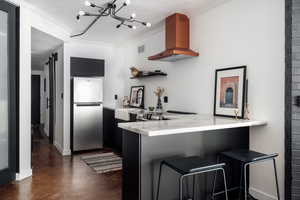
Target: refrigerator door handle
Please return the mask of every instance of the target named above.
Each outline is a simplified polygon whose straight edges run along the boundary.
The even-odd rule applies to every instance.
[[[102,102],[95,102],[91,103],[74,103],[75,105],[79,107],[88,106],[101,106],[102,104]]]

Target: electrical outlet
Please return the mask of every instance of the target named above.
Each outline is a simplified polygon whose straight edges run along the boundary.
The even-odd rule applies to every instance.
[[[164,96],[164,97],[163,100],[164,98],[164,103],[168,103],[168,96]]]
[[[295,96],[295,105],[298,107],[300,107],[300,96]]]
[[[145,45],[142,45],[138,47],[138,53],[140,54],[144,52],[145,50]]]

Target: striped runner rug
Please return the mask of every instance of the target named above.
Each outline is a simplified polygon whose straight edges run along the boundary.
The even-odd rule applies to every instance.
[[[110,152],[108,153],[103,153],[91,155],[83,156],[82,155],[81,159],[98,174],[102,174],[110,172],[122,170],[122,158],[114,153]]]

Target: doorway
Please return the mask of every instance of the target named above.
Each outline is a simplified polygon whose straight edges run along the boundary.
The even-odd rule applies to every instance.
[[[41,94],[41,86],[40,81],[41,83],[41,79],[40,75],[32,75],[31,80],[31,124],[34,126],[39,126],[40,124],[40,116]]]
[[[0,1],[0,72],[0,145],[0,184],[6,184],[14,180],[15,180],[15,175],[17,171],[17,128],[18,124],[17,109],[17,77],[18,61],[17,63],[18,55],[18,28],[17,23],[18,17],[18,8],[4,1]]]
[[[63,104],[63,100],[59,96],[58,90],[59,91],[63,89],[63,65],[57,65],[58,61],[63,62],[62,58],[63,48],[63,41],[60,40],[35,28],[31,28],[31,45],[32,51],[31,55],[32,81],[31,89],[32,105],[31,111],[32,129],[32,153],[38,153],[37,148],[42,144],[45,146],[49,146],[53,145],[59,149],[61,144],[62,132],[60,126],[62,127],[62,122],[58,122],[56,114],[63,115],[63,109],[59,106]],[[58,60],[58,53],[59,51],[60,60]],[[56,78],[59,72],[59,79]],[[44,144],[47,140],[47,145]],[[57,67],[59,71],[57,72]]]

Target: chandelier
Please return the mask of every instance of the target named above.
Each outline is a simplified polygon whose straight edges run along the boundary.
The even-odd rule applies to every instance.
[[[107,17],[109,16],[116,20],[120,22],[116,27],[116,28],[120,28],[121,26],[125,26],[131,29],[135,29],[138,28],[133,23],[137,23],[147,27],[151,27],[151,23],[147,22],[140,21],[136,19],[136,14],[132,13],[130,17],[124,17],[117,15],[118,12],[131,3],[130,0],[126,0],[122,5],[118,7],[116,4],[117,0],[111,0],[113,1],[103,4],[105,5],[99,6],[97,5],[88,1],[84,1],[86,6],[98,9],[98,13],[92,13],[86,12],[81,10],[76,17],[77,20],[80,20],[81,17],[84,16],[94,17],[94,19],[81,33],[73,35],[70,37],[75,37],[83,35],[102,17]]]

